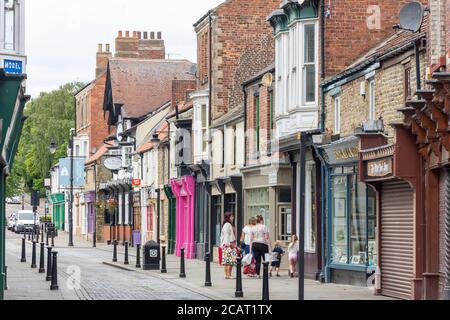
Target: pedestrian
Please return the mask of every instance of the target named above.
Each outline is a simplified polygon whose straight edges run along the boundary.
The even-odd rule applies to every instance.
[[[274,243],[274,247],[272,251],[274,256],[276,256],[275,260],[271,262],[270,277],[272,277],[272,272],[275,270],[277,273],[276,277],[280,277],[280,274],[279,274],[282,256],[283,256],[285,252],[281,246],[281,242],[279,241],[277,241]]]
[[[230,212],[226,212],[224,218],[224,222],[222,227],[221,236],[221,249],[222,253],[221,264],[224,268],[225,275],[225,279],[231,279],[233,267],[236,265],[237,253],[236,240],[235,231],[233,226],[234,222],[234,215]]]
[[[256,225],[256,218],[252,217],[251,219],[250,217],[248,224],[243,228],[241,237],[240,242],[241,240],[241,248],[245,253],[245,255],[250,254],[250,240],[251,232],[252,228]]]
[[[251,233],[251,237],[250,241],[252,245],[251,248],[256,261],[256,274],[260,279],[261,261],[264,260],[265,262],[265,255],[269,253],[270,240],[268,227],[264,225],[264,219],[260,214],[256,218],[257,225],[252,228]]]
[[[290,268],[290,277],[293,278],[296,270],[297,264],[298,259],[299,243],[297,235],[293,235],[292,238],[291,242],[288,247],[289,262]]]

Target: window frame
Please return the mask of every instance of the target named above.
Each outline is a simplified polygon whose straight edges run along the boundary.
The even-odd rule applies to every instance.
[[[341,132],[341,96],[339,95],[335,97],[334,98],[334,128],[335,134],[340,134]]]
[[[301,78],[302,88],[301,87],[302,104],[306,106],[309,105],[316,104],[318,97],[318,76],[317,78],[318,70],[318,36],[317,31],[318,27],[318,21],[311,20],[302,21],[301,44],[302,42],[301,64],[302,74]],[[306,62],[306,26],[313,26],[314,36],[314,62]],[[314,101],[307,101],[306,96],[307,98],[307,80],[306,82],[307,74],[307,66],[314,66]]]
[[[375,121],[376,119],[376,94],[375,81],[373,78],[368,80],[369,82],[369,113],[368,117],[369,121]]]

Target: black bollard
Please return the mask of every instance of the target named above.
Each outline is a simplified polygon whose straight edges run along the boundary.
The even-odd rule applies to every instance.
[[[31,268],[37,268],[36,259],[36,241],[33,241],[32,248],[32,261]]]
[[[46,241],[45,245],[48,246],[49,246],[49,235],[47,230],[46,235]]]
[[[51,246],[54,247],[55,246],[54,241],[54,231],[52,231],[51,236]]]
[[[31,241],[31,230],[25,229],[28,235],[28,241]]]
[[[44,225],[42,225],[41,229],[41,233],[42,243],[44,240]]]
[[[183,247],[181,250],[180,271],[180,273],[179,277],[182,278],[186,278],[185,269],[185,250]]]
[[[36,228],[35,226],[36,241],[36,243],[39,243],[40,237],[40,232],[39,228]]]
[[[136,246],[137,255],[136,253],[136,268],[141,268],[140,255],[141,255],[140,252],[140,246],[138,243]]]
[[[265,301],[269,301],[269,262],[264,262],[263,265],[263,287],[262,300]]]
[[[242,271],[241,273],[242,267],[242,258],[240,257],[238,257],[236,263],[236,286],[235,297],[240,298],[244,297],[243,296],[242,283]]]
[[[46,244],[42,243],[40,245],[40,264],[39,273],[45,273],[45,264],[44,266],[45,260],[45,245]]]
[[[125,242],[125,256],[124,263],[125,265],[129,265],[128,249],[129,243],[127,242]]]
[[[117,256],[117,240],[114,240],[113,247],[113,262],[117,262],[118,261]]]
[[[4,290],[8,290],[7,281],[7,271],[8,267],[6,266],[4,267],[5,273],[5,277]]]
[[[164,246],[161,247],[162,253],[162,260],[161,269],[161,273],[165,274],[167,273],[166,260],[166,247]]]
[[[212,286],[211,277],[211,272],[210,263],[211,257],[210,253],[206,253],[205,258],[206,268],[205,283],[205,287],[210,287]]]
[[[26,252],[25,243],[26,239],[24,238],[22,238],[22,247],[21,262],[24,263],[26,262]]]
[[[57,290],[59,289],[57,275],[57,256],[58,252],[52,252],[53,257],[52,262],[52,274],[50,290]]]
[[[51,281],[52,275],[52,247],[47,247],[48,252],[47,255],[47,270],[46,281]]]

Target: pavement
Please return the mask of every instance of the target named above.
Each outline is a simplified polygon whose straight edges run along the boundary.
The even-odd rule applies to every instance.
[[[60,291],[49,291],[50,283],[45,281],[45,275],[38,274],[38,269],[31,269],[31,242],[27,241],[27,263],[20,263],[21,243],[22,236],[7,231],[6,255],[8,270],[8,289],[5,293],[5,300],[151,300],[262,300],[262,279],[243,277],[244,298],[235,298],[235,269],[231,280],[225,280],[222,266],[211,262],[211,275],[212,287],[205,287],[205,262],[197,260],[186,260],[186,278],[180,278],[180,259],[174,256],[167,256],[167,273],[163,274],[159,271],[145,271],[136,267],[136,248],[129,248],[129,265],[124,265],[124,246],[118,245],[118,262],[112,263],[113,247],[99,242],[96,248],[92,248],[92,244],[81,237],[74,237],[74,248],[68,247],[68,234],[60,231],[53,250],[58,251],[58,279]],[[322,284],[316,281],[305,280],[305,300],[390,300],[385,297],[374,296],[373,289],[331,284]],[[298,293],[298,279],[292,279],[287,276],[287,270],[282,270],[280,278],[269,278],[270,300],[296,300]],[[37,263],[39,267],[39,249],[37,255]]]

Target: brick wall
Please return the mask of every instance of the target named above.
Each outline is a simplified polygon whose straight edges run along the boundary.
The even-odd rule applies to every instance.
[[[429,33],[429,37],[430,41],[428,42],[429,56],[429,64],[440,64],[440,59],[445,56],[446,49],[446,45],[445,26],[449,23],[446,19],[445,14],[445,10],[447,5],[446,0],[429,0],[430,14],[431,16],[430,20]]]
[[[103,105],[105,88],[106,78],[106,73],[102,73],[104,74],[98,78],[93,82],[93,86],[90,95],[90,99],[89,110],[88,114],[90,118],[89,122],[90,124],[89,130],[90,144],[91,152],[93,148],[99,149],[103,145],[103,141],[109,134],[109,129],[106,121],[104,117]]]
[[[394,131],[389,125],[390,123],[403,121],[403,115],[396,110],[405,107],[404,81],[405,65],[410,65],[411,69],[411,84],[412,92],[414,93],[416,86],[415,60],[414,55],[407,57],[391,66],[378,69],[375,74],[375,93],[376,116],[383,118],[386,131],[389,136],[391,142],[393,142],[394,136]],[[368,120],[369,110],[369,91],[368,82],[365,77],[361,77],[341,86],[341,137],[353,135],[356,128],[360,126],[363,122]],[[334,131],[334,121],[335,117],[334,102],[334,98],[326,94],[326,128],[330,129]],[[426,67],[426,57],[423,51],[421,56],[422,74],[423,78]],[[366,97],[360,95],[361,82],[365,82],[366,90]]]
[[[196,80],[173,80],[172,83],[172,106],[176,106],[182,102],[187,102],[189,99],[188,94],[196,89],[196,84],[197,84]]]
[[[378,44],[387,36],[393,32],[392,26],[399,23],[399,14],[402,7],[408,0],[341,0],[337,1],[331,1],[331,16],[325,19],[325,55],[326,55],[325,68],[326,78],[343,70],[351,64],[354,60],[365,52],[370,48]],[[379,29],[367,26],[373,26],[371,17],[379,12],[380,21]],[[427,0],[420,1],[426,4]],[[328,6],[328,0],[325,5]]]
[[[208,24],[198,31],[197,36],[197,59],[198,81],[198,89],[205,89],[209,88],[209,54],[210,50],[209,43],[210,45],[209,36],[209,24]]]
[[[165,59],[165,45],[161,32],[157,32],[155,37],[155,32],[149,32],[133,31],[131,34],[129,30],[125,32],[119,31],[115,42],[116,50],[115,57],[130,58],[153,59]]]
[[[213,41],[213,68],[212,118],[213,120],[218,118],[226,112],[229,108],[239,104],[232,100],[230,101],[231,92],[235,87],[238,91],[235,81],[236,71],[243,53],[252,48],[256,48],[265,42],[265,36],[272,35],[272,30],[266,19],[269,14],[279,6],[280,0],[255,0],[251,1],[237,0],[229,0],[220,5],[216,10],[216,17],[213,23],[213,31],[212,35]],[[267,48],[269,53],[274,50],[274,44],[268,44]],[[230,102],[236,105],[231,105]]]

